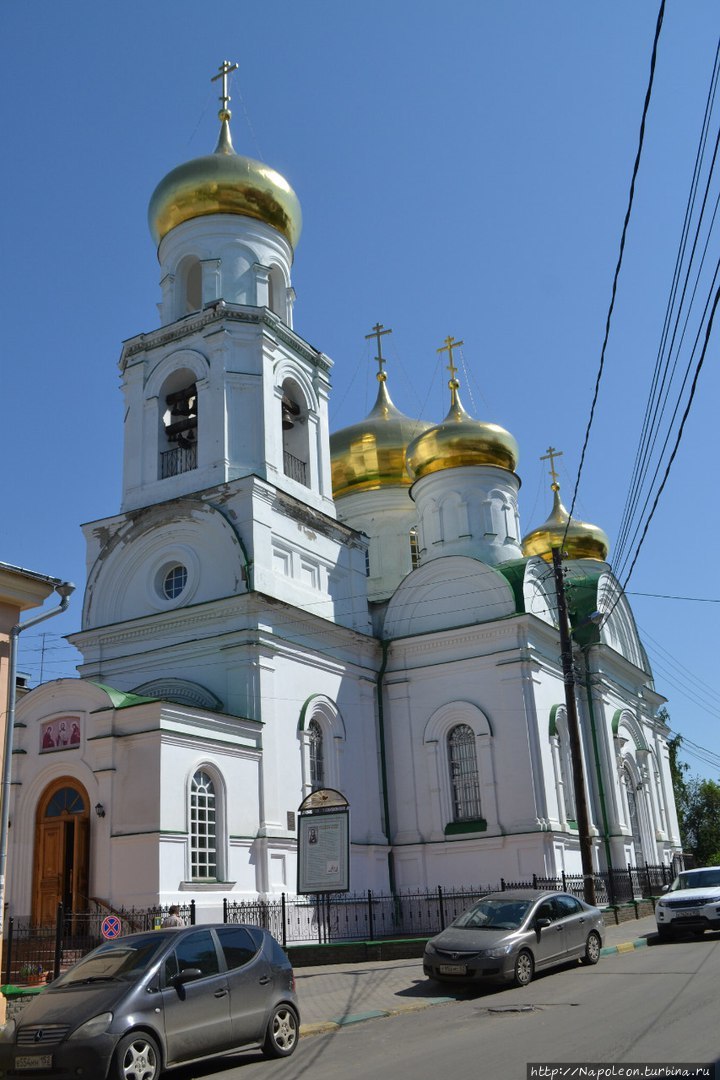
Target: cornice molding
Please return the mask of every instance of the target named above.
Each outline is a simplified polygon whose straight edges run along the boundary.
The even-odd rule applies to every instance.
[[[139,355],[198,334],[207,327],[224,321],[267,326],[277,338],[314,367],[329,376],[333,362],[324,354],[315,350],[283,323],[281,319],[267,308],[254,308],[230,304],[221,299],[206,306],[201,312],[184,318],[168,327],[162,327],[150,332],[141,334],[127,340],[123,345],[119,364],[120,370],[124,371],[131,361]]]

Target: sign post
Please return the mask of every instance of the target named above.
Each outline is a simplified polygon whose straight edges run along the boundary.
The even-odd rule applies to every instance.
[[[323,899],[330,893],[348,892],[350,888],[349,873],[349,803],[343,795],[334,789],[321,789],[308,795],[298,807],[298,857],[297,890],[299,895],[317,894],[318,904],[318,930],[321,934]]]

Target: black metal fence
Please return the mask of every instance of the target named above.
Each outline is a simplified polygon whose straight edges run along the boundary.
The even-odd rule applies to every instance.
[[[568,892],[583,898],[583,875],[562,874],[558,877],[533,876],[528,879],[510,881],[505,879],[484,886],[438,887],[434,890],[402,891],[392,895],[367,892],[360,894],[327,894],[297,898],[283,894],[278,898],[223,902],[223,921],[227,923],[248,923],[268,929],[283,945],[436,935],[483,894],[517,888],[534,888]],[[93,911],[84,914],[66,913],[59,904],[55,927],[37,927],[28,919],[9,917],[5,928],[2,969],[5,983],[25,984],[49,981],[104,939],[103,924],[106,919],[116,919],[118,935],[158,928],[169,911],[166,907],[111,911],[95,903]],[[603,908],[658,895],[673,879],[678,868],[655,864],[595,874],[596,903]],[[196,924],[196,905],[194,899],[179,909],[186,925]]]

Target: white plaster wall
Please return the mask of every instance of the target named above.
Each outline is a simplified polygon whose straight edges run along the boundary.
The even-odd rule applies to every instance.
[[[406,486],[394,486],[371,491],[348,494],[337,501],[337,511],[339,519],[354,529],[369,536],[369,574],[367,580],[368,601],[377,602],[389,599],[403,580],[412,570],[410,539],[411,529],[416,525],[417,513]]]

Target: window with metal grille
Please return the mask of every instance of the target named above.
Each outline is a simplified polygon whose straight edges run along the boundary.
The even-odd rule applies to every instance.
[[[468,725],[460,724],[452,728],[447,737],[448,757],[452,797],[453,821],[471,821],[481,819],[480,787],[476,751],[476,741],[474,733]]]
[[[322,729],[316,720],[312,719],[308,726],[309,748],[310,780],[313,791],[321,789],[325,786],[324,775],[323,741]]]
[[[215,787],[211,778],[205,770],[199,770],[193,777],[191,786],[190,809],[190,819],[191,875],[194,880],[211,880],[217,877],[217,835]]]
[[[412,569],[416,568],[420,562],[420,557],[417,528],[413,527],[410,531],[409,537],[410,545],[411,565]]]

